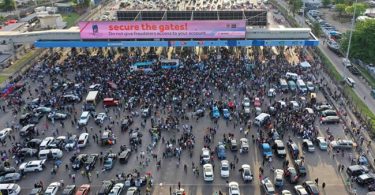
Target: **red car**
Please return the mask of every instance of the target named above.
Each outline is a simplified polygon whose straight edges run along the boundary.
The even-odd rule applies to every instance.
[[[108,107],[113,106],[118,106],[119,105],[119,101],[114,99],[115,98],[104,98],[103,103],[104,105]]]
[[[261,103],[260,98],[256,97],[255,96],[254,100],[253,104],[254,102],[254,107],[261,107]]]

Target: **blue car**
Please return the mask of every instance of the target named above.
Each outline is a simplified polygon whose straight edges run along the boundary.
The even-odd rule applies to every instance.
[[[104,168],[105,170],[109,170],[112,169],[113,165],[113,159],[111,158],[106,158],[104,161]]]
[[[222,160],[226,159],[226,155],[225,146],[222,144],[220,142],[216,149],[217,154],[218,158],[218,159]]]
[[[268,143],[262,143],[261,147],[263,156],[267,158],[270,157],[272,157],[273,156],[271,147],[270,146]]]
[[[220,114],[219,110],[217,106],[213,106],[212,113],[212,118],[218,119],[219,117],[220,119]]]
[[[223,109],[223,115],[225,119],[229,119],[230,117],[230,111],[227,109]]]

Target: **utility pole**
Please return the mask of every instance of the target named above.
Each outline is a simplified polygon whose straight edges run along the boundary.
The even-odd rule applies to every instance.
[[[356,0],[354,5],[353,18],[352,17],[351,29],[349,37],[349,39],[346,55],[346,59],[349,59],[349,54],[351,43],[353,31],[355,22],[356,9],[358,0]]]

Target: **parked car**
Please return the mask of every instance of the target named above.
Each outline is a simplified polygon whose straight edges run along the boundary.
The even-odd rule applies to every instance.
[[[275,194],[275,190],[274,186],[271,181],[267,176],[266,179],[265,177],[262,181],[261,179],[261,184],[262,188],[264,191],[266,195],[273,195]]]
[[[213,168],[211,164],[204,164],[203,167],[203,175],[204,181],[213,181],[214,179],[214,175]]]
[[[229,195],[240,195],[240,193],[239,184],[236,182],[229,182]]]
[[[229,162],[226,160],[222,160],[221,163],[221,167],[220,171],[221,177],[226,178],[230,177],[229,176],[230,171],[229,166]]]
[[[50,184],[46,189],[44,194],[47,195],[57,195],[59,190],[61,186],[61,183],[59,182],[54,182]]]
[[[295,192],[296,190],[297,195],[309,195],[306,190],[302,185],[298,185],[294,186]]]
[[[106,118],[107,120],[107,114],[105,113],[100,113],[96,116],[95,121],[95,123],[98,124],[103,124],[105,120]]]
[[[23,163],[19,166],[19,170],[25,172],[38,172],[43,171],[43,170],[45,166],[45,164],[44,166],[46,160],[45,159],[43,160],[35,160]]]
[[[304,149],[308,151],[309,152],[314,152],[315,150],[315,148],[312,142],[313,141],[311,141],[307,139],[303,139],[303,144],[302,144]]]
[[[306,181],[302,184],[303,188],[304,186],[305,188],[308,193],[308,194],[313,195],[319,195],[320,193],[319,194],[319,189],[316,184],[315,182],[311,181]]]
[[[68,118],[68,114],[59,112],[50,112],[47,117],[49,120],[64,120]]]
[[[76,185],[68,185],[63,189],[62,194],[63,195],[74,195],[76,190]]]
[[[333,149],[354,149],[352,148],[356,147],[356,145],[353,141],[349,140],[335,140],[330,142],[330,147]]]
[[[299,176],[306,176],[307,172],[304,161],[305,160],[299,159],[295,160],[294,161],[294,166],[297,171],[297,172]]]
[[[284,144],[282,140],[275,140],[274,143],[273,147],[277,156],[283,158],[287,157],[286,156],[286,152]]]
[[[0,183],[14,183],[20,180],[21,178],[21,174],[19,173],[9,173],[3,176],[0,176]]]
[[[326,142],[324,137],[317,137],[316,140],[317,145],[318,145],[320,150],[326,151],[328,147],[327,142]]]
[[[362,186],[371,184],[375,183],[375,174],[371,173],[366,173],[361,175],[360,174],[357,178],[356,176],[356,182],[360,185]]]
[[[284,175],[287,179],[289,182],[293,184],[298,182],[299,177],[295,168],[293,167],[288,167],[285,171]]]
[[[240,167],[242,168],[241,170],[242,178],[244,182],[251,182],[253,179],[253,175],[251,171],[250,165],[246,164],[244,164]]]
[[[124,184],[122,183],[116,183],[109,193],[108,195],[120,195],[122,192],[124,188]]]
[[[105,195],[109,194],[109,193],[114,185],[114,182],[110,180],[106,180],[102,181],[102,184],[98,192],[96,193],[99,195]]]
[[[89,195],[90,190],[91,188],[90,184],[84,184],[82,185],[78,188],[78,189],[76,193],[76,195]]]

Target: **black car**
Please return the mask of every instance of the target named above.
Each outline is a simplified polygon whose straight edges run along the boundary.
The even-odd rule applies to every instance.
[[[70,161],[72,162],[72,169],[77,170],[79,170],[82,166],[86,160],[88,155],[86,154],[80,154],[77,156],[75,155],[71,157]]]
[[[33,115],[31,113],[27,113],[22,115],[21,116],[19,120],[19,123],[24,126],[25,125],[27,125],[28,124],[30,119],[31,119]]]
[[[353,75],[358,75],[356,76],[360,75],[361,75],[361,74],[358,68],[353,66],[349,66],[348,69]]]
[[[133,119],[129,118],[125,119],[124,119],[121,124],[121,129],[122,131],[126,131],[133,123]]]
[[[26,143],[26,146],[30,148],[38,149],[40,144],[41,144],[42,140],[38,139],[32,139]]]
[[[311,181],[305,181],[302,185],[310,195],[319,195],[319,189],[316,184],[315,182]]]
[[[294,161],[294,166],[297,171],[298,175],[301,176],[305,176],[307,175],[307,171],[303,160],[302,159],[298,159]]]
[[[120,163],[123,163],[124,164],[128,162],[128,160],[130,157],[132,151],[129,149],[125,149],[127,150],[122,151],[118,156]]]
[[[367,174],[363,174],[357,177],[356,180],[357,183],[362,186],[371,184],[375,183],[375,175],[370,173],[365,173]]]
[[[102,180],[102,185],[97,194],[100,195],[105,195],[109,194],[109,193],[112,188],[114,184],[114,182],[109,180],[104,180],[103,182]]]
[[[58,149],[62,149],[64,145],[64,141],[60,139],[54,139],[53,141],[48,144],[47,148],[50,149],[54,148]]]
[[[62,195],[71,195],[75,194],[76,189],[76,185],[67,185],[64,189],[62,193]]]
[[[13,167],[1,167],[0,170],[0,176],[7,175],[5,174],[11,173],[15,173],[16,171],[17,170]]]
[[[29,125],[24,125],[26,126],[22,127],[19,133],[20,136],[32,136],[36,133],[35,130],[35,124],[27,124]]]
[[[90,170],[94,169],[96,163],[99,155],[97,154],[89,154],[85,160],[84,163],[86,170],[88,166],[89,171]]]
[[[17,151],[18,156],[23,157],[32,157],[37,156],[38,152],[38,150],[37,149],[29,148],[23,148]]]

